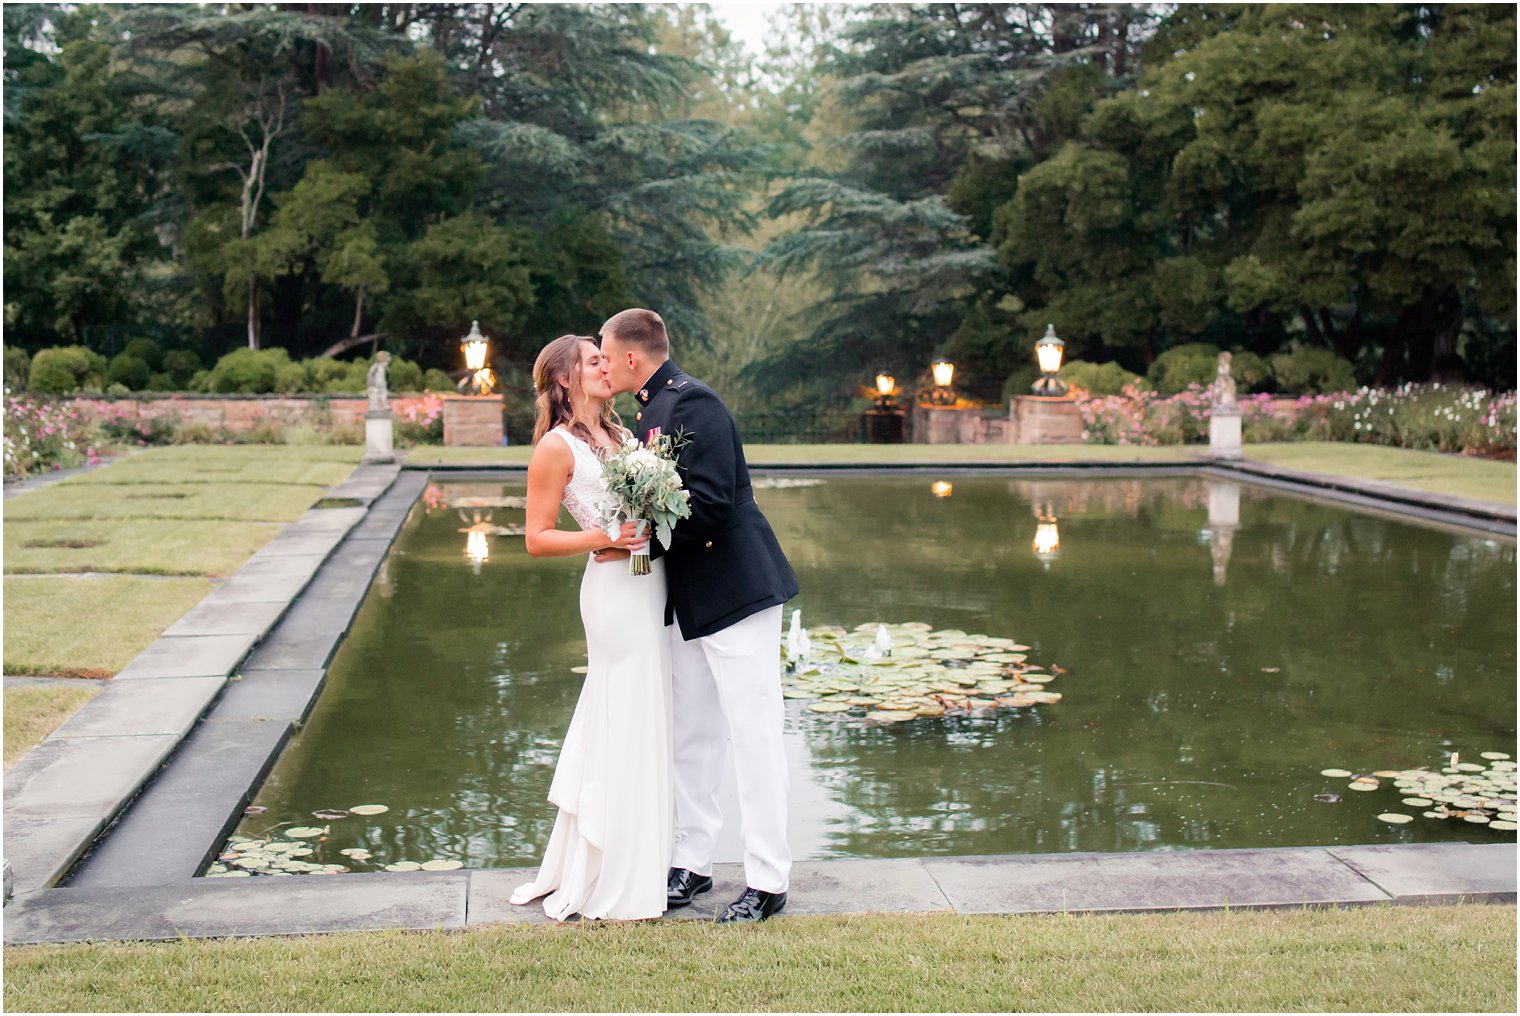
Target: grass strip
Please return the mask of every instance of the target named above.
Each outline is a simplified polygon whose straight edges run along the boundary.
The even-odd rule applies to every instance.
[[[146,519],[185,519],[288,522],[300,517],[326,491],[323,486],[251,483],[236,481],[215,484],[143,485],[83,484],[70,480],[11,499],[6,506],[6,521],[80,519],[111,520]]]
[[[230,575],[280,531],[279,523],[152,519],[108,520],[10,520],[4,527],[4,563],[7,574],[110,572],[167,575]]]
[[[4,1002],[10,1011],[1204,1011],[1515,1011],[1515,909],[1511,904],[1278,911],[981,917],[914,915],[784,918],[742,930],[689,922],[564,926],[500,926],[460,932],[372,933],[287,938],[12,947],[5,949]]]
[[[114,675],[213,588],[205,578],[145,578],[125,576],[41,577],[7,577],[4,581],[4,635],[3,664],[5,673],[101,677]]]
[[[1246,458],[1252,461],[1281,467],[1392,484],[1450,496],[1513,505],[1517,503],[1517,468],[1515,463],[1464,456],[1367,445],[1331,442],[1303,442],[1299,443],[1248,445],[1244,451]]]
[[[308,449],[292,446],[235,446],[218,448],[213,452],[207,449],[162,448],[145,451],[111,464],[109,468],[88,472],[66,482],[72,484],[89,485],[234,483],[241,482],[327,486],[337,485],[347,477],[359,460],[359,450],[339,449],[344,457],[314,457]]]
[[[6,768],[35,746],[99,691],[100,683],[80,681],[77,685],[24,686],[4,689],[3,760]]]

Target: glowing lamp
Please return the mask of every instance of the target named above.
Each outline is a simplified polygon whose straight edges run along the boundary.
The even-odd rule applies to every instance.
[[[478,371],[484,368],[488,346],[488,339],[479,332],[478,321],[472,321],[471,332],[461,340],[461,348],[465,356],[467,368],[472,371]]]
[[[953,492],[953,486],[950,482],[944,481],[937,481],[932,484],[931,489],[932,494],[938,498],[947,498],[951,496]]]
[[[876,375],[875,381],[878,397],[885,399],[897,394],[897,388],[895,378],[893,375],[884,372]]]
[[[940,360],[933,363],[931,368],[935,385],[942,388],[949,388],[952,384],[955,368],[954,363],[947,360]]]
[[[1065,392],[1067,386],[1056,376],[1060,368],[1064,350],[1064,343],[1054,332],[1053,324],[1048,324],[1046,334],[1035,343],[1036,356],[1042,375],[1034,384],[1034,392],[1043,395],[1058,395]]]

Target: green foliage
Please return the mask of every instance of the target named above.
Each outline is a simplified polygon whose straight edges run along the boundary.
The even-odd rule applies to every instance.
[[[131,340],[124,346],[122,352],[141,360],[153,371],[159,370],[163,365],[163,351],[157,342],[145,337],[139,337]]]
[[[40,350],[32,358],[27,386],[31,391],[54,394],[65,394],[82,390],[101,390],[106,382],[107,363],[105,357],[82,346],[66,346]]]
[[[422,390],[423,371],[416,363],[394,358],[389,363],[387,374],[387,384],[389,391],[398,393],[403,392],[418,392]],[[362,362],[358,365],[367,373],[369,362]]]
[[[1349,391],[1356,387],[1353,365],[1326,349],[1295,344],[1290,351],[1272,356],[1270,362],[1279,390],[1287,394],[1314,394]]]
[[[4,387],[11,391],[19,391],[27,387],[31,365],[31,357],[23,348],[8,344],[4,349]]]
[[[120,385],[133,392],[147,389],[152,371],[147,361],[130,352],[119,353],[109,361],[106,374],[107,383],[111,385]]]
[[[1183,391],[1190,385],[1211,386],[1216,376],[1218,368],[1219,348],[1208,343],[1188,343],[1168,349],[1152,363],[1147,373],[1147,379],[1161,395],[1171,395]],[[1265,360],[1255,354],[1237,349],[1232,352],[1231,373],[1235,380],[1239,393],[1259,391],[1268,386],[1273,378],[1271,368]]]
[[[269,393],[277,390],[281,369],[293,366],[286,350],[277,347],[259,350],[237,349],[221,357],[211,370],[206,382],[206,390],[215,393]]]
[[[191,350],[176,349],[167,351],[164,355],[162,364],[164,372],[171,378],[170,389],[192,389],[192,380],[203,366],[200,356]]]
[[[1149,382],[1144,378],[1125,369],[1116,362],[1093,363],[1081,360],[1073,360],[1063,363],[1058,376],[1072,388],[1080,389],[1094,395],[1119,395],[1127,385],[1135,384],[1141,391],[1150,388]]]
[[[454,390],[455,382],[444,372],[436,368],[429,368],[424,374],[420,389],[435,392]]]

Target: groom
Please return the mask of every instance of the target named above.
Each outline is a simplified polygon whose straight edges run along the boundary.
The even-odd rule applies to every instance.
[[[610,318],[599,333],[614,393],[633,392],[640,406],[634,431],[642,442],[652,434],[683,435],[689,441],[678,453],[678,470],[690,497],[691,517],[674,526],[669,551],[652,542],[651,555],[664,557],[668,594],[666,613],[672,647],[675,846],[667,886],[667,906],[681,908],[712,887],[713,854],[723,818],[718,801],[727,743],[733,744],[742,822],[747,889],[718,919],[719,923],[761,922],[785,906],[791,860],[786,834],[788,778],[782,739],[783,710],[779,645],[783,604],[798,593],[797,581],[769,525],[754,500],[741,441],[729,411],[711,388],[685,374],[668,358],[669,346],[663,320],[651,310],[628,309]]]

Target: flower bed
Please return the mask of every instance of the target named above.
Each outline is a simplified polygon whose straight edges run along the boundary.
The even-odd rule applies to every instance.
[[[96,462],[109,440],[101,425],[100,415],[92,404],[81,401],[61,402],[24,396],[12,396],[8,389],[5,396],[3,437],[4,451],[4,475],[6,479],[22,478],[38,473]]]
[[[1296,440],[1328,440],[1378,444],[1411,449],[1489,455],[1513,454],[1516,447],[1516,393],[1435,384],[1409,384],[1393,389],[1370,389],[1285,400],[1262,394],[1239,397],[1244,439],[1249,442]],[[1083,439],[1094,444],[1153,445],[1206,442],[1211,405],[1210,390],[1194,384],[1178,395],[1162,396],[1129,384],[1120,395],[1096,396],[1078,393],[1077,399],[1084,426]]]

